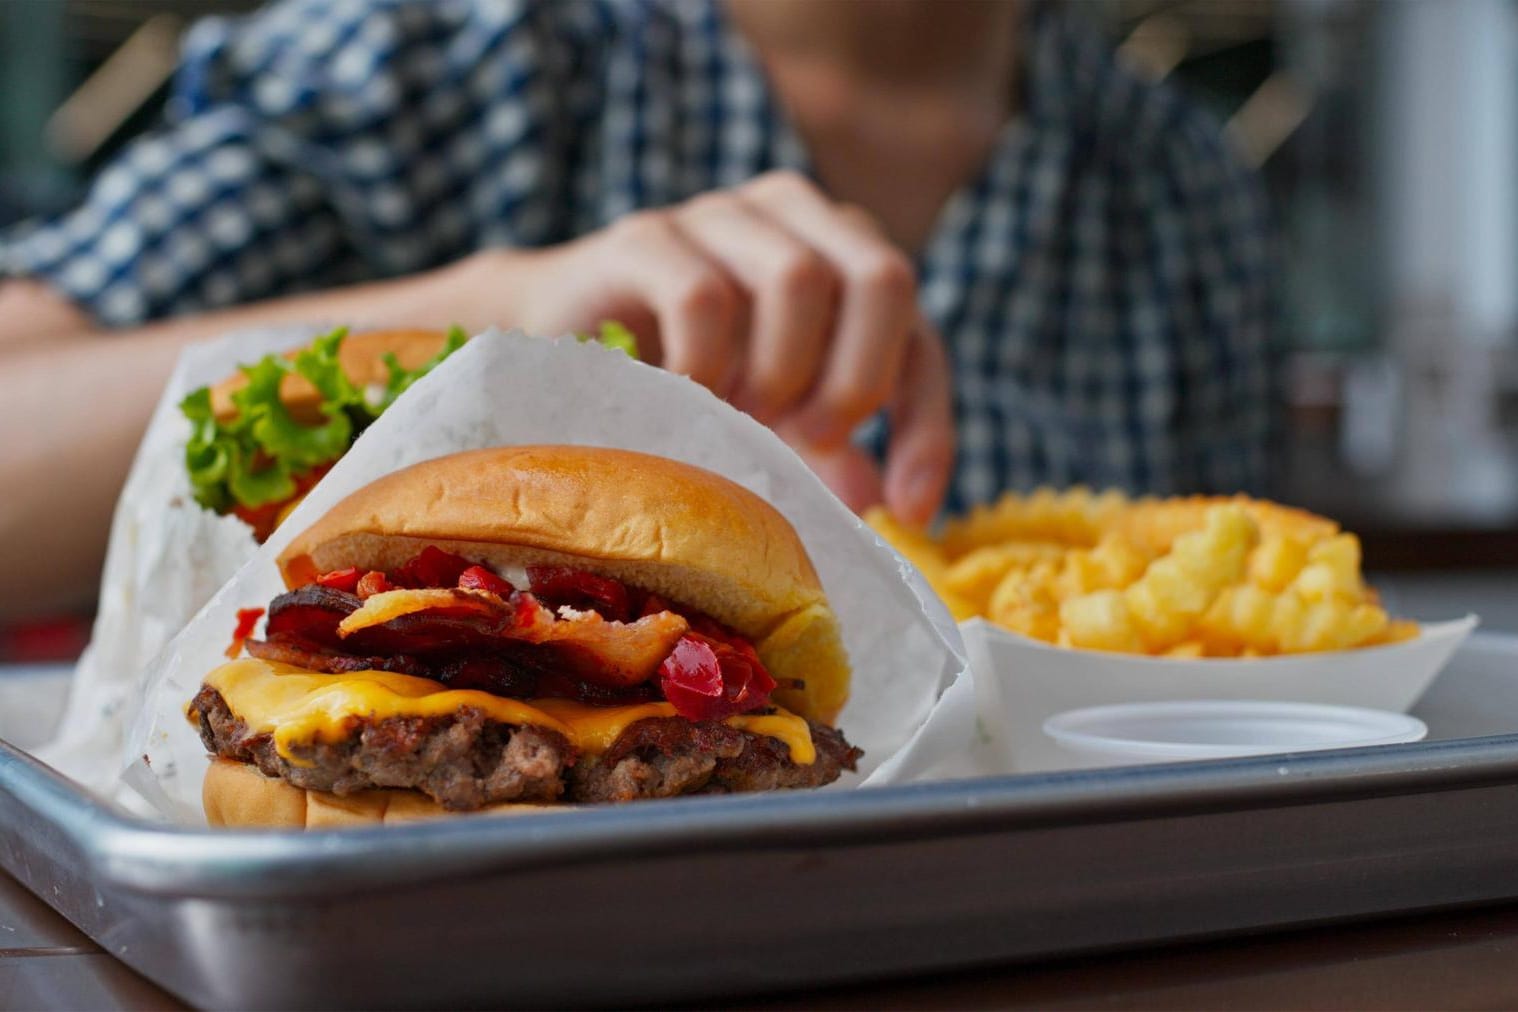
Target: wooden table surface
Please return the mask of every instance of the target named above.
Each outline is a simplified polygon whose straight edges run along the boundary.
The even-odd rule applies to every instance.
[[[1321,928],[1266,937],[962,973],[729,1003],[727,1007],[751,1009],[1303,1009],[1469,1009],[1518,1007],[1518,906],[1426,915],[1351,927]],[[0,1010],[180,1009],[182,1004],[114,959],[12,879],[0,871]]]

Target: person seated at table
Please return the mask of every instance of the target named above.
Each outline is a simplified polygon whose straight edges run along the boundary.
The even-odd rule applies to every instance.
[[[171,365],[185,341],[252,324],[320,320],[564,333],[618,318],[637,332],[649,359],[703,383],[781,433],[854,508],[881,501],[914,523],[1012,488],[1078,482],[1162,493],[1256,487],[1265,469],[1271,398],[1270,291],[1264,205],[1254,180],[1225,152],[1218,130],[1168,89],[1137,82],[1090,33],[1046,5],[1008,0],[729,0],[725,3],[492,0],[343,4],[287,0],[245,18],[208,18],[189,31],[164,127],[132,143],[70,212],[5,233],[0,252],[0,422],[10,435],[0,453],[0,615],[85,599],[98,573],[112,500]],[[884,415],[871,445],[852,439],[865,421]]]

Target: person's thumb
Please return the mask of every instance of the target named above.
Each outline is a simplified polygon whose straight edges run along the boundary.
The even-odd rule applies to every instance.
[[[775,431],[793,448],[828,487],[851,509],[857,513],[883,501],[881,470],[868,452],[852,444],[847,444],[824,451],[817,448],[802,437],[797,426],[784,421],[775,425]]]

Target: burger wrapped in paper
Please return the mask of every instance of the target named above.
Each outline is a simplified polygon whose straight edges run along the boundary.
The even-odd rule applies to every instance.
[[[850,674],[837,623],[809,558],[791,525],[760,497],[711,472],[664,458],[622,450],[532,445],[470,451],[415,464],[356,491],[288,545],[277,559],[287,591],[268,603],[261,637],[254,637],[261,611],[244,611],[226,664],[209,673],[186,712],[214,757],[202,794],[208,820],[219,825],[303,826],[359,823],[525,805],[601,802],[822,786],[854,767],[860,755],[831,724],[847,699]]]

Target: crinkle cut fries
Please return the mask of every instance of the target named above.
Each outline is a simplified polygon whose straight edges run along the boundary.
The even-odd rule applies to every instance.
[[[978,615],[1025,636],[1062,646],[1172,657],[1255,657],[1357,648],[1405,640],[1419,634],[1416,623],[1390,618],[1362,577],[1359,539],[1329,519],[1295,508],[1243,496],[1130,499],[1122,493],[1077,487],[1059,492],[1044,488],[1027,495],[1010,493],[947,523],[938,538],[906,528],[878,508],[865,518],[876,531],[921,570],[958,620]]]

